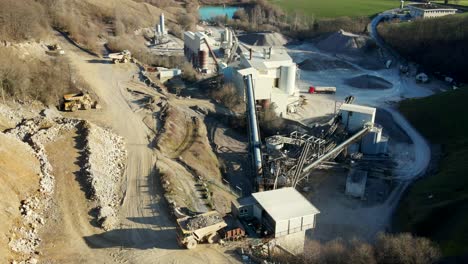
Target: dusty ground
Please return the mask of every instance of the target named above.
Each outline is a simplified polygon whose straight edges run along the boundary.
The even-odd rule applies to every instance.
[[[373,65],[362,65],[363,62],[353,58],[353,52],[339,50],[332,52],[325,52],[318,49],[311,43],[303,43],[287,47],[288,51],[296,63],[316,57],[335,62],[323,68],[310,67],[310,70],[304,69],[300,72],[301,80],[298,84],[300,91],[308,100],[308,104],[298,108],[298,113],[288,116],[308,124],[325,121],[328,117],[332,116],[346,96],[352,95],[356,97],[355,104],[367,105],[379,108],[375,121],[384,127],[384,133],[390,135],[389,152],[398,164],[393,173],[397,180],[391,189],[386,185],[383,180],[371,179],[368,183],[367,201],[362,201],[344,196],[344,190],[346,175],[333,171],[326,173],[327,177],[313,172],[311,178],[312,191],[308,195],[313,204],[322,212],[318,217],[317,227],[308,237],[326,241],[341,237],[350,238],[357,237],[371,241],[377,232],[386,230],[389,226],[389,221],[402,193],[409,183],[424,172],[429,164],[430,156],[430,150],[426,141],[396,110],[393,102],[407,98],[427,96],[442,89],[446,86],[438,81],[423,85],[415,83],[414,77],[400,76],[397,67],[393,65],[390,69]],[[345,83],[346,79],[358,76],[367,74],[383,78],[393,84],[392,88],[381,90],[365,90],[353,87]],[[318,86],[337,86],[337,93],[333,95],[306,94],[309,85]],[[385,63],[379,58],[374,58],[372,64]],[[353,67],[341,67],[345,64]]]
[[[105,263],[111,263],[115,261],[109,253],[102,251],[97,253],[92,253],[84,237],[103,232],[98,227],[90,214],[94,204],[88,201],[85,193],[84,184],[86,176],[81,172],[81,166],[84,162],[81,157],[84,146],[84,137],[75,130],[60,136],[57,140],[46,145],[46,151],[50,162],[53,167],[56,181],[56,190],[54,194],[54,201],[47,226],[41,235],[44,239],[40,249],[45,258],[56,263],[94,263],[98,262]]]
[[[0,195],[2,202],[0,205],[0,232],[0,256],[2,256],[3,261],[7,261],[12,258],[14,254],[8,245],[10,236],[12,235],[13,230],[21,221],[21,215],[19,210],[20,202],[35,193],[36,193],[39,187],[39,180],[38,173],[40,173],[39,161],[30,150],[29,146],[4,134],[0,133],[0,177],[2,184],[0,184]]]
[[[193,251],[182,250],[177,246],[175,237],[174,222],[169,216],[168,207],[162,196],[163,192],[155,168],[156,156],[152,147],[152,140],[155,132],[143,122],[143,118],[132,103],[130,94],[125,90],[138,69],[131,64],[121,65],[110,64],[103,61],[97,62],[90,57],[63,40],[62,44],[73,65],[90,84],[102,103],[103,109],[71,114],[77,116],[91,120],[101,125],[107,126],[125,138],[128,155],[126,167],[125,197],[119,214],[120,224],[119,228],[108,232],[87,231],[93,229],[87,221],[88,215],[83,215],[84,219],[76,221],[72,220],[72,225],[80,226],[76,231],[68,234],[70,240],[80,241],[79,247],[62,254],[56,253],[71,262],[82,261],[82,256],[87,255],[86,259],[98,258],[107,259],[111,263],[127,262],[134,263],[165,263],[170,262],[215,263],[236,261],[217,246],[201,246]],[[86,211],[84,196],[82,193],[82,211]],[[79,250],[81,246],[88,248],[81,254]]]

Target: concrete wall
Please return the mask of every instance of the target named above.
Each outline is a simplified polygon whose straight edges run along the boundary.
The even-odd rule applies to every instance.
[[[293,218],[276,222],[275,225],[275,237],[279,237],[299,232],[302,232],[315,226],[315,216],[313,215],[308,215],[301,217]]]
[[[279,115],[283,114],[281,113],[286,113],[287,109],[289,95],[285,93],[278,88],[274,88],[272,89],[271,98],[271,103],[274,103],[276,106],[275,112]]]
[[[254,205],[253,208],[253,216],[258,219],[262,219],[262,211],[263,209],[259,206],[261,205],[256,204],[258,205]]]
[[[289,235],[283,236],[275,239],[274,243],[276,244],[275,253],[283,253],[281,248],[285,249],[289,252],[295,255],[303,253],[304,249],[305,239],[305,231],[301,231],[301,232],[294,233]]]
[[[268,99],[269,101],[271,98],[271,91],[273,87],[274,83],[274,78],[267,76],[259,75],[258,77],[254,78],[254,87],[255,99],[258,100]]]

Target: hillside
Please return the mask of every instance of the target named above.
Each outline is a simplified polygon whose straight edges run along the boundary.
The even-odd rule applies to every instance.
[[[468,76],[466,74],[468,51],[466,47],[468,42],[468,13],[432,19],[420,20],[398,24],[392,23],[387,23],[379,26],[378,31],[385,41],[397,50],[401,54],[406,57],[423,65],[423,67],[434,71],[439,71],[464,81],[468,81]]]
[[[400,109],[416,128],[433,144],[441,144],[443,153],[437,173],[417,181],[403,199],[397,213],[396,222],[399,229],[414,232],[420,235],[430,237],[439,243],[445,255],[459,255],[468,253],[468,162],[468,142],[466,138],[468,131],[468,117],[463,107],[468,99],[468,89],[464,88],[420,99],[407,100],[401,103]]]
[[[388,0],[330,0],[326,1],[296,0],[271,0],[271,2],[280,6],[290,12],[295,12],[295,11],[316,17],[325,18],[332,18],[346,16],[354,17],[363,16],[372,16],[382,11],[398,7],[400,1]]]

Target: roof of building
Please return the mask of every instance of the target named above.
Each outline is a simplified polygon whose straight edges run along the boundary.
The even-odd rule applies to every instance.
[[[263,52],[254,51],[252,54],[252,59],[248,59],[250,55],[248,51],[243,55],[247,58],[247,62],[253,67],[260,70],[265,70],[282,66],[292,65],[293,61],[285,49],[272,48],[271,55],[268,55],[268,48]]]
[[[351,104],[342,104],[340,108],[340,110],[344,110],[344,111],[361,113],[375,115],[376,112],[376,108],[359,105]]]
[[[443,10],[454,10],[456,11],[458,9],[447,7],[445,7],[434,4],[418,3],[420,4],[411,4],[407,6],[409,6],[425,10],[436,10],[434,9]]]
[[[318,209],[314,206],[301,194],[295,189],[291,187],[268,191],[253,193],[252,195],[255,199],[268,214],[276,221],[291,219],[309,215],[314,215],[320,213]]]
[[[247,197],[243,197],[236,199],[238,200],[233,201],[233,202],[237,207],[241,206],[245,206],[252,205],[257,203],[255,199],[251,196],[245,196]]]

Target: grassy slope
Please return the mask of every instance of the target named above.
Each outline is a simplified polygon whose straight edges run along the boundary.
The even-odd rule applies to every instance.
[[[335,17],[346,16],[354,17],[361,16],[371,16],[388,9],[397,8],[399,5],[400,1],[394,0],[325,0],[327,1],[319,0],[271,0],[271,2],[277,4],[288,11],[292,11],[297,10],[307,15],[313,15],[316,17],[327,17],[331,18]]]
[[[405,231],[412,231],[421,235],[428,236],[439,242],[445,255],[459,255],[468,253],[468,140],[466,136],[468,132],[468,116],[464,107],[468,99],[468,87],[458,90],[444,93],[421,99],[407,100],[401,103],[400,109],[410,121],[431,143],[442,145],[444,155],[441,160],[439,169],[436,174],[418,181],[411,187],[409,192],[404,198],[397,213],[396,223],[399,228]]]

